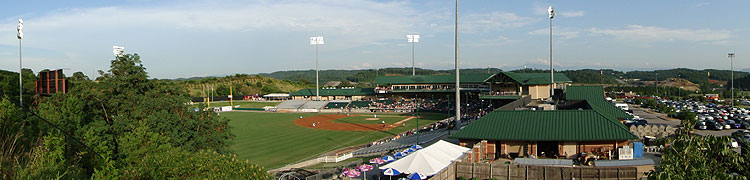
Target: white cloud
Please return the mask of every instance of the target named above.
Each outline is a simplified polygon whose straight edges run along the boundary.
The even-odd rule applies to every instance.
[[[514,13],[497,11],[486,13],[477,13],[459,16],[459,28],[462,33],[482,33],[490,31],[495,31],[522,27],[530,25],[539,21],[540,19],[520,16]],[[439,31],[454,31],[454,26],[452,23],[435,28]]]
[[[348,41],[359,43],[372,42],[377,40],[397,38],[412,28],[412,24],[416,24],[419,16],[413,15],[415,11],[402,2],[377,2],[365,0],[353,0],[351,1],[329,1],[317,2],[295,1],[280,1],[245,3],[190,3],[161,7],[109,7],[63,10],[47,14],[43,16],[25,19],[29,35],[34,31],[45,33],[51,33],[63,31],[79,31],[84,32],[105,29],[126,29],[147,32],[151,29],[179,29],[179,31],[190,31],[224,33],[248,33],[254,31],[277,31],[310,33],[311,35],[327,33],[341,35]],[[12,27],[16,24],[7,24],[1,27]]]
[[[559,15],[566,17],[579,17],[584,16],[584,11],[580,10],[578,11],[565,11],[559,12]]]
[[[518,40],[513,40],[507,37],[503,36],[497,36],[499,37],[489,38],[483,38],[477,41],[474,41],[466,42],[466,46],[479,47],[496,46],[500,46],[512,44],[519,42]]]
[[[513,28],[517,28],[529,25],[539,21],[539,19],[524,17],[519,16],[514,13],[504,12],[490,12],[492,13],[478,14],[471,14],[465,17],[459,17],[459,22],[461,31],[470,32],[484,32],[504,29]]]
[[[350,69],[371,69],[375,66],[371,65],[373,64],[367,63],[366,62],[358,65],[350,65]]]
[[[628,27],[617,29],[603,29],[593,28],[589,29],[590,33],[613,36],[618,40],[645,42],[665,41],[669,42],[676,41],[704,42],[709,43],[726,43],[731,36],[731,32],[726,30],[695,29],[672,29],[652,26],[632,25],[626,26]]]

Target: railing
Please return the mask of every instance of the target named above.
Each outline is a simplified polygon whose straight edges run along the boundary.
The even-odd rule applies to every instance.
[[[500,92],[494,91],[492,92],[486,92],[480,93],[480,95],[489,96],[519,96],[522,94],[519,92]]]
[[[348,159],[353,157],[353,155],[352,153],[348,153],[340,156],[327,156],[321,157],[317,159],[318,162],[331,163],[337,163]]]

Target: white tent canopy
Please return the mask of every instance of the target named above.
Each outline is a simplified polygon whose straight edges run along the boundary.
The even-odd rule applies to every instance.
[[[393,168],[403,173],[421,173],[430,176],[435,174],[447,167],[451,162],[460,158],[469,148],[462,147],[442,140],[440,140],[432,145],[417,151],[401,159],[381,167],[379,168],[382,169]]]

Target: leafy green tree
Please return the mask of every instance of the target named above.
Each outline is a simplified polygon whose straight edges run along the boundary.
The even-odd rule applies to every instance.
[[[69,79],[69,80],[74,81],[88,81],[89,79],[90,78],[81,72],[75,72]]]
[[[682,121],[681,128],[676,131],[676,136],[665,141],[665,149],[662,150],[662,159],[659,166],[648,173],[648,179],[745,179],[749,176],[747,164],[748,160],[734,151],[727,145],[730,141],[729,137],[701,136],[692,133],[695,121]],[[737,176],[731,175],[737,172]]]
[[[172,147],[167,137],[158,134],[150,131],[146,124],[133,124],[133,131],[128,133],[120,140],[126,155],[124,159],[114,163],[121,164],[116,166],[123,166],[119,169],[109,168],[104,168],[98,171],[93,175],[97,179],[271,179],[270,175],[265,172],[262,168],[251,164],[247,161],[242,161],[233,156],[219,154],[214,151],[206,151],[202,150],[196,153],[192,153],[179,148]]]
[[[45,145],[30,151],[26,151],[29,157],[33,157],[17,169],[18,175],[13,177],[37,179],[59,178],[74,179],[90,177],[108,179],[267,179],[268,175],[262,168],[229,157],[229,142],[233,136],[228,126],[228,120],[220,117],[215,112],[189,109],[185,104],[190,101],[187,93],[171,85],[169,81],[150,80],[137,54],[121,56],[112,61],[109,71],[100,71],[98,82],[80,81],[66,94],[56,94],[41,101],[36,110],[41,116],[57,126],[41,125],[33,126],[44,130],[37,135],[46,136],[41,142]],[[0,109],[0,114],[11,114],[7,117],[16,117],[17,113]],[[60,139],[63,134],[71,135],[66,138]],[[238,172],[223,172],[229,170],[238,170]],[[79,137],[81,143],[74,137]]]
[[[64,138],[57,136],[45,136],[43,140],[43,145],[37,147],[32,150],[29,162],[17,170],[16,179],[79,179],[85,177],[83,169],[77,166],[77,158],[72,159],[73,162],[69,162],[65,152],[66,146]]]

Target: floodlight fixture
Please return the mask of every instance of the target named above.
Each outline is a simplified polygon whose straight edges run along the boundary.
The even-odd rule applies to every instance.
[[[420,36],[421,35],[407,35],[408,42],[419,42]]]
[[[548,14],[550,19],[553,19],[556,14],[556,13],[551,5],[550,7],[549,5],[548,10]]]
[[[314,37],[310,37],[310,44],[313,45],[320,45],[324,44],[324,38],[321,36],[318,36]]]
[[[23,39],[23,21],[22,19],[18,19],[17,33],[17,37],[19,40]]]
[[[124,50],[125,48],[121,46],[113,46],[113,53],[115,57],[118,57],[124,55]]]

